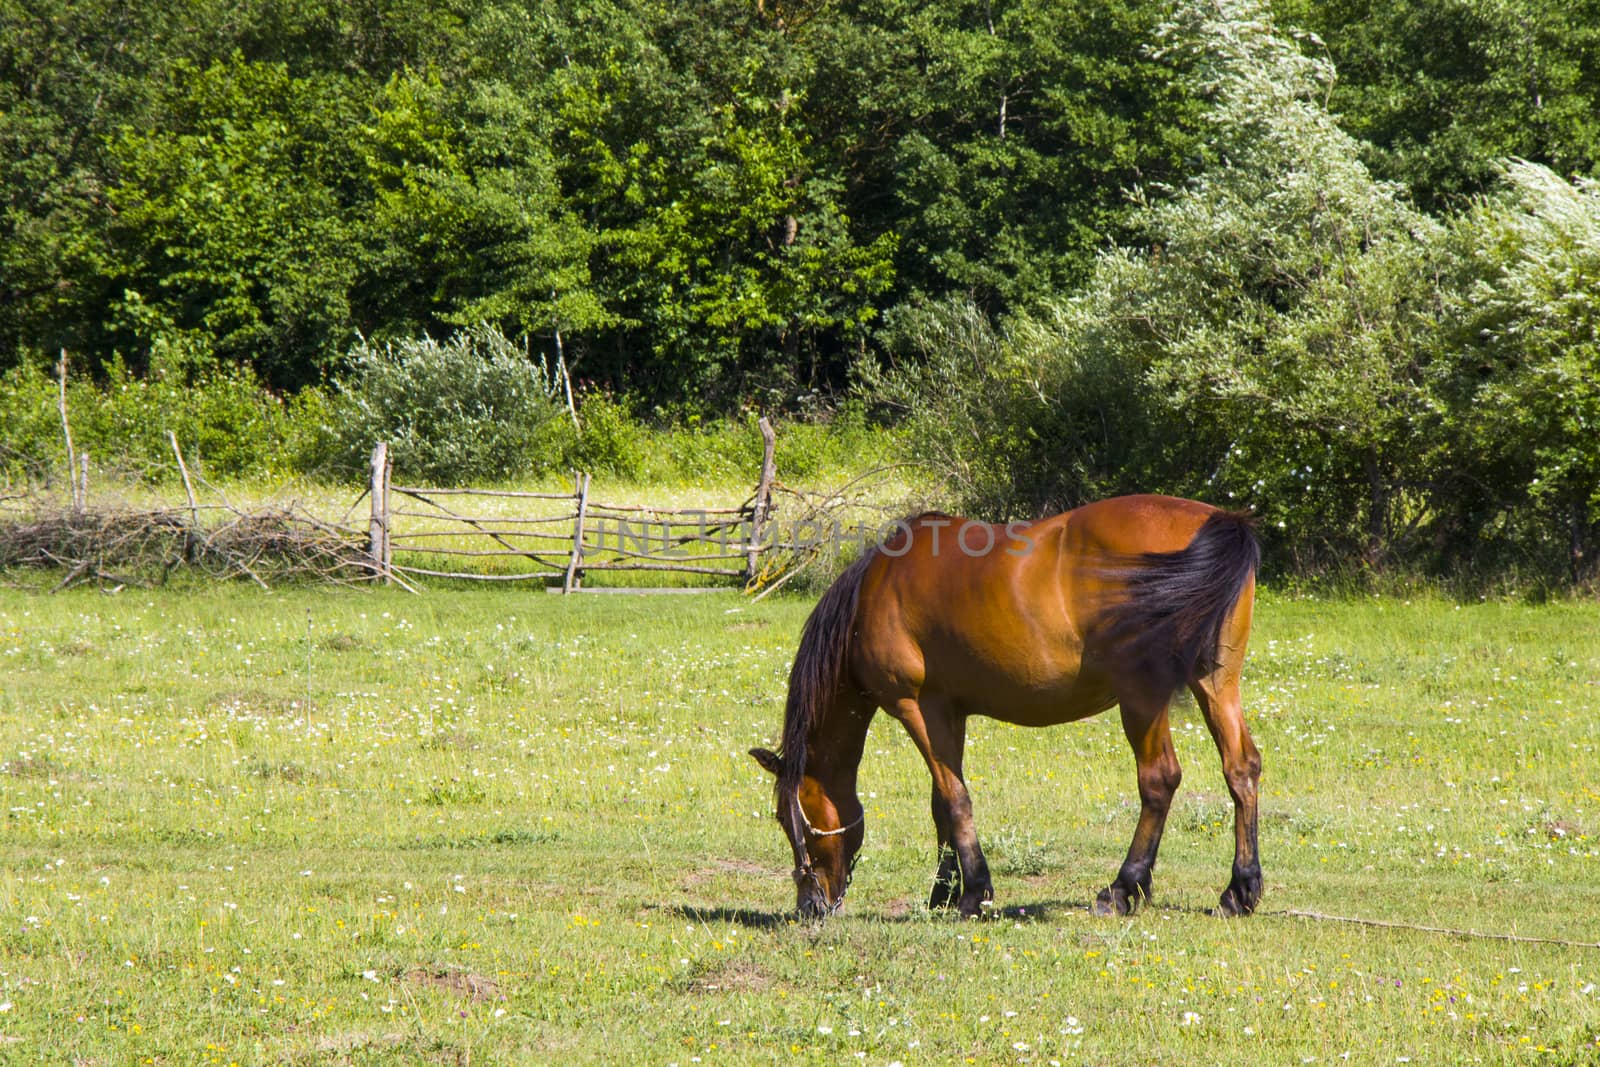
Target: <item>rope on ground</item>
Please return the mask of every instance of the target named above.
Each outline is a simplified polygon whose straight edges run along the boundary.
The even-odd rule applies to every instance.
[[[1590,949],[1600,949],[1600,942],[1588,942],[1451,928],[1333,915],[1310,911],[1292,909],[1281,912],[1269,913],[1310,920],[1431,933],[1457,937],[1525,943],[1547,944]]]

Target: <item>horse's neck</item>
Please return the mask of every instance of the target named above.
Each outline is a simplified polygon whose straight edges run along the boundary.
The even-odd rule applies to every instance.
[[[865,741],[872,718],[872,713],[835,706],[814,727],[807,741],[806,773],[815,779],[834,800],[842,795],[853,795],[857,773],[863,755]]]

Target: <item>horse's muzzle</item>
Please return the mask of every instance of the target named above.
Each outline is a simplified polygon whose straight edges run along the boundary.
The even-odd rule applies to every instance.
[[[818,892],[813,894],[801,894],[797,904],[797,909],[801,918],[808,920],[820,920],[828,917],[838,912],[842,908],[843,899],[829,903],[824,894]]]
[[[797,888],[797,912],[802,919],[811,920],[823,919],[839,911],[843,903],[843,894],[836,900],[830,901],[821,881],[812,869],[800,868],[793,873]]]

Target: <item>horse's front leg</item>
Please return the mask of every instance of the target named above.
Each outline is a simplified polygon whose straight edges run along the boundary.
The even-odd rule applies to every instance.
[[[1125,699],[1121,702],[1122,723],[1136,759],[1141,812],[1127,855],[1114,881],[1097,895],[1093,910],[1096,915],[1127,915],[1151,896],[1153,871],[1168,811],[1182,775],[1171,741],[1167,698]]]
[[[938,836],[940,860],[930,898],[930,908],[945,908],[954,904],[965,917],[979,915],[993,898],[991,877],[974,828],[970,797],[961,774],[965,734],[965,718],[940,701],[902,700],[890,711],[901,723],[925,759],[932,779],[931,811]]]

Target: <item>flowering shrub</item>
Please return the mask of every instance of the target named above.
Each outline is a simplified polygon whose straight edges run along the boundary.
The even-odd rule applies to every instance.
[[[445,483],[506,477],[536,469],[547,454],[562,447],[560,386],[541,357],[534,357],[492,326],[482,325],[457,332],[444,343],[425,337],[378,345],[364,341],[350,354],[351,369],[328,404],[322,429],[328,461],[334,469],[351,474],[364,469],[376,441],[388,441],[396,473]]]

